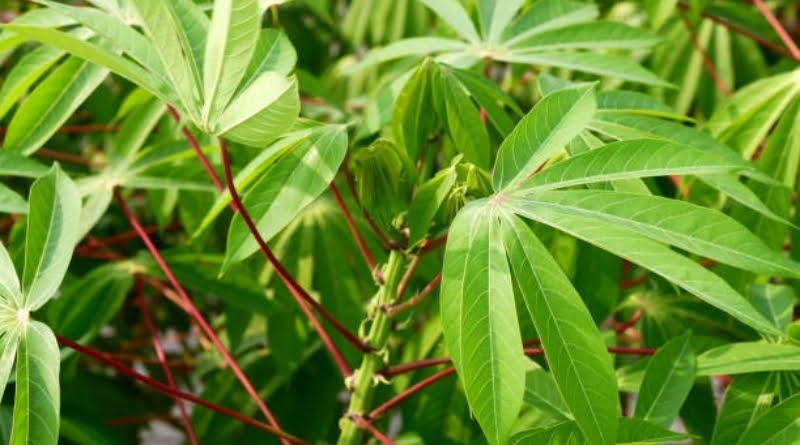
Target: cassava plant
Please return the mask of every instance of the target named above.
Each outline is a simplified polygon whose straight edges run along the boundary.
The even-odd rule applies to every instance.
[[[356,0],[86,0],[6,2],[0,34],[2,145],[0,171],[0,442],[14,445],[175,443],[386,444],[587,444],[682,443],[728,445],[800,444],[800,324],[794,323],[800,279],[797,197],[800,160],[800,51],[796,45],[798,5],[790,1]]]

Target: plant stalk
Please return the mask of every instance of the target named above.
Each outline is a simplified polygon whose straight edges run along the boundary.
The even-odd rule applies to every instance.
[[[360,418],[368,413],[379,373],[384,367],[384,351],[391,329],[391,319],[387,313],[379,308],[392,303],[395,299],[397,286],[402,277],[405,263],[404,253],[400,251],[391,251],[383,272],[385,280],[374,297],[370,311],[371,325],[365,342],[375,350],[364,355],[361,365],[354,373],[352,383],[352,392],[347,412],[340,422],[342,430],[337,445],[357,445],[361,443],[363,431],[352,419],[356,417]]]

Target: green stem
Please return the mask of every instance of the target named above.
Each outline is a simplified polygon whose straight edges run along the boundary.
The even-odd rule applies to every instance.
[[[384,349],[391,330],[391,320],[387,313],[379,308],[389,306],[394,300],[398,283],[402,277],[405,260],[403,252],[395,250],[391,252],[384,270],[384,278],[385,282],[380,288],[374,298],[370,316],[372,323],[366,341],[375,351],[365,355],[360,366],[354,373],[352,387],[352,392],[347,414],[341,421],[342,430],[337,445],[356,445],[361,443],[363,432],[347,415],[358,415],[362,416],[369,412],[371,401],[376,383],[376,373],[384,367]]]

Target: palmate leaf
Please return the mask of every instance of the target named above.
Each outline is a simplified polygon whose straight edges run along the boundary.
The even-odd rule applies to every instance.
[[[800,422],[797,420],[800,416],[800,394],[796,394],[763,413],[742,435],[736,445],[758,444],[765,445],[780,445],[797,443],[798,437],[800,437]]]
[[[171,88],[152,74],[135,63],[104,47],[88,41],[81,40],[70,34],[50,27],[21,25],[18,20],[11,24],[1,25],[3,29],[11,31],[30,40],[38,41],[63,50],[75,56],[106,68],[118,75],[127,79],[168,103],[178,104],[178,100]]]
[[[297,81],[294,77],[288,78],[274,71],[265,71],[237,96],[231,102],[219,118],[215,126],[214,131],[225,138],[240,143],[256,147],[264,147],[288,130],[297,118],[300,110],[300,105]]]
[[[70,261],[77,237],[81,207],[80,196],[71,179],[56,165],[47,174],[36,181],[31,188],[29,199],[29,211],[25,249],[25,258],[22,282],[24,297],[24,307],[33,311],[52,297],[60,285]]]
[[[730,161],[715,153],[688,146],[665,141],[641,139],[615,142],[570,158],[543,170],[521,184],[520,190],[545,190],[606,181],[657,176],[719,173],[741,169],[741,163]]]
[[[20,293],[21,288],[16,270],[12,260],[4,245],[0,241],[0,301],[13,302],[20,303]]]
[[[497,59],[502,61],[529,65],[546,66],[576,70],[596,75],[617,78],[641,84],[673,88],[673,85],[663,80],[647,69],[639,65],[630,58],[616,55],[585,52],[531,52],[515,50],[510,52],[498,54]]]
[[[492,179],[496,191],[510,188],[519,183],[533,173],[536,169],[577,135],[592,118],[596,108],[593,85],[585,85],[577,87],[559,90],[544,97],[519,123],[509,136],[504,140],[499,149]]]
[[[695,378],[696,362],[690,343],[691,336],[688,334],[677,337],[660,347],[654,356],[650,358],[637,398],[635,413],[636,417],[664,428],[669,428],[677,416],[694,383]]]
[[[26,99],[19,108],[10,122],[5,141],[5,149],[24,154],[29,154],[39,149],[104,80],[109,72],[105,69],[73,57],[69,59],[42,81]]]
[[[744,298],[721,278],[693,261],[673,251],[664,245],[629,230],[605,221],[576,214],[529,204],[523,201],[509,200],[504,204],[510,209],[527,218],[549,225],[590,243],[652,271],[757,330],[765,334],[780,335],[779,331]]]
[[[216,0],[214,5],[205,54],[203,76],[205,102],[203,110],[203,123],[212,128],[212,123],[228,104],[246,72],[256,47],[260,30],[260,17],[256,0]]]
[[[795,371],[800,370],[800,347],[787,344],[774,344],[755,342],[747,342],[743,343],[733,343],[713,348],[699,355],[697,359],[698,369],[698,375],[707,375],[736,374],[775,371]]]
[[[316,199],[328,186],[339,169],[347,149],[347,133],[341,126],[330,126],[321,131],[315,132],[314,137],[304,141],[297,147],[275,162],[243,196],[243,202],[263,238],[269,240],[282,229],[304,208]],[[223,270],[253,254],[258,248],[240,215],[235,215],[229,230],[225,260]]]
[[[522,220],[511,214],[502,219],[504,242],[517,286],[532,318],[543,347],[548,364],[564,400],[585,437],[593,444],[615,444],[617,418],[619,410],[616,387],[616,380],[610,358],[606,351],[601,335],[584,303],[549,252]]]
[[[635,232],[652,239],[684,249],[745,270],[750,270],[765,274],[792,277],[800,277],[800,265],[769,248],[746,228],[735,220],[717,211],[683,201],[654,196],[596,190],[537,191],[524,196],[525,208],[534,212],[540,208],[552,209],[558,212],[574,214],[600,221],[605,221],[616,226]]]
[[[484,41],[490,44],[498,43],[503,31],[512,19],[516,13],[524,5],[524,0],[484,0],[478,2],[479,22],[482,35]]]
[[[139,16],[143,30],[152,42],[170,81],[171,87],[175,90],[184,110],[194,121],[199,122],[196,111],[201,99],[199,75],[194,70],[186,55],[192,54],[192,50],[187,41],[183,38],[183,29],[176,10],[167,2],[160,0],[138,0],[129,3]]]
[[[712,436],[711,445],[726,445],[735,444],[743,432],[765,411],[770,408],[776,396],[776,383],[774,377],[777,374],[757,373],[736,376],[726,390]]]
[[[525,52],[544,51],[558,49],[604,49],[608,48],[621,49],[637,49],[648,48],[659,42],[658,38],[644,29],[613,22],[599,22],[595,23],[583,23],[562,27],[536,34],[523,40],[516,42],[513,47],[514,51]]]
[[[427,6],[435,12],[438,16],[455,30],[463,38],[473,43],[477,43],[481,40],[475,27],[468,15],[458,0],[420,0]]]
[[[59,378],[60,356],[57,342],[51,330],[44,324],[34,321],[27,321],[23,332],[20,337],[17,357],[16,386],[13,420],[10,445],[56,445],[58,441],[60,398]]]
[[[516,316],[511,275],[505,253],[497,210],[485,201],[477,201],[467,205],[458,215],[451,226],[446,249],[443,270],[440,309],[445,341],[457,371],[463,383],[468,402],[489,443],[493,445],[505,444],[522,404],[525,379],[521,337]]]
[[[503,38],[505,46],[513,46],[520,41],[535,35],[554,29],[580,23],[588,22],[594,20],[599,14],[597,6],[591,3],[568,0],[542,0],[536,2],[509,25],[503,34]]]
[[[13,190],[1,183],[0,184],[0,213],[22,214],[27,213],[27,203],[23,197]]]

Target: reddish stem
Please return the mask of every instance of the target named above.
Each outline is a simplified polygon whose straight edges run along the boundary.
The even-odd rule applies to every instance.
[[[772,12],[762,0],[753,0],[753,2],[759,11],[779,37],[789,51],[792,57],[796,60],[800,60],[800,50],[795,43],[792,38]]]
[[[704,65],[716,87],[723,96],[729,96],[731,91],[716,69],[706,50],[702,46],[694,29],[685,14],[679,14],[689,34],[695,48],[701,56]]]
[[[368,267],[371,273],[375,274],[379,271],[373,256],[369,250],[365,241],[358,229],[352,216],[335,184],[331,182],[329,188],[342,212],[348,227],[360,251],[362,256]]]
[[[149,332],[152,339],[152,343],[163,372],[167,380],[168,386],[177,390],[177,386],[162,345],[159,335],[148,310],[146,300],[141,291],[142,284],[142,280],[137,280],[136,286],[138,289],[140,310],[145,324]],[[199,444],[196,434],[188,415],[185,405],[181,399],[173,397],[178,407],[181,419],[190,442],[193,445]]]
[[[357,415],[350,415],[349,417],[354,423],[357,427],[364,430],[368,432],[375,438],[383,444],[386,445],[398,445],[390,439],[385,435],[378,430],[369,422],[362,417]]]
[[[616,333],[620,334],[624,332],[635,325],[643,315],[644,312],[639,308],[633,314],[629,320],[623,323],[619,323],[614,329]]]
[[[440,284],[443,275],[440,273],[435,277],[417,294],[408,300],[399,304],[391,306],[385,308],[386,313],[391,317],[408,309],[417,305],[426,299],[429,294]]]
[[[413,395],[434,383],[454,373],[456,368],[451,367],[436,373],[413,385],[386,402],[376,408],[369,413],[367,417],[373,421],[381,416],[385,412],[401,403]]]
[[[44,148],[39,148],[35,153],[36,155],[60,161],[78,165],[88,166],[92,165],[91,161],[79,155],[68,153],[61,152],[56,150],[52,150]]]
[[[362,210],[362,214],[370,227],[385,249],[396,249],[401,247],[396,243],[392,242],[380,229],[369,214],[366,208],[362,207],[359,200],[348,165],[347,158],[343,163],[343,169],[348,189],[358,205]]]
[[[363,346],[362,342],[355,337],[326,311],[309,295],[302,288],[294,279],[275,256],[261,235],[251,217],[244,206],[236,189],[231,168],[229,154],[225,143],[221,138],[219,142],[226,181],[235,211],[240,215],[268,261],[275,269],[277,274],[312,324],[345,378],[353,374],[341,352],[332,341],[317,318],[305,303],[311,304],[324,315],[328,313],[329,321],[334,320],[335,326],[339,326],[342,332],[347,334],[354,344]]]
[[[278,428],[245,416],[235,411],[202,399],[194,395],[177,390],[139,373],[123,364],[110,359],[102,352],[79,344],[61,336],[57,336],[58,343],[96,360],[115,369],[122,374],[134,379],[157,391],[173,397],[177,397],[212,410],[219,413],[272,434],[280,438],[282,442],[300,445],[310,445],[310,444]]]
[[[218,191],[222,191],[224,188],[218,176],[214,170],[210,162],[203,152],[198,142],[187,126],[182,126],[181,129],[182,133],[191,147],[192,147],[203,167],[207,172]],[[168,109],[176,123],[180,124],[180,117],[176,110],[170,105]]]
[[[148,235],[136,217],[130,210],[117,189],[114,193],[116,202],[131,225],[138,234],[171,285],[177,292],[184,304],[187,311],[214,345],[232,371],[271,425],[280,430],[279,424],[265,403],[260,397],[254,387],[204,318],[175,276]]]
[[[447,239],[447,234],[442,236],[428,241],[422,246],[420,250],[420,254],[426,254],[446,245]]]
[[[400,302],[421,260],[421,256],[417,255],[412,258],[404,274],[399,283],[396,291],[394,304],[396,304]]]

